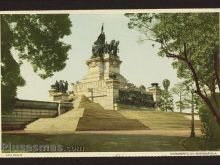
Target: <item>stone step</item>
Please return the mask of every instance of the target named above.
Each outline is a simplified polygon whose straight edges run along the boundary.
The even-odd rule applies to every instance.
[[[76,129],[78,124],[79,119],[83,114],[84,109],[82,108],[78,108],[69,111],[62,115],[55,118],[43,118],[39,119],[32,123],[26,126],[25,131],[28,132],[47,133],[60,133],[75,132]]]
[[[82,117],[84,110],[83,108],[78,108],[81,100],[81,95],[74,100],[74,109],[71,110],[61,115],[54,118],[41,118],[27,125],[25,129],[23,129],[27,132],[48,133],[60,133],[73,132],[76,130],[79,120],[80,117]]]
[[[129,119],[120,114],[119,112],[111,110],[105,110],[97,108],[85,108],[84,114],[83,115],[80,119],[76,130],[79,131],[95,131],[114,130],[145,130],[149,129],[149,128],[137,120],[135,119]]]
[[[136,120],[125,120],[127,119],[121,120],[116,120],[104,119],[92,120],[80,119],[79,122],[77,129],[77,131],[95,131],[112,130],[145,130],[149,129],[149,128],[145,126],[141,123]]]
[[[74,104],[74,108],[78,108],[81,100],[82,98],[82,96],[78,96],[73,102]]]

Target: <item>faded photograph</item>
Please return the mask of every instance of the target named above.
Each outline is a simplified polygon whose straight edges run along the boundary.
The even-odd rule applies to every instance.
[[[215,151],[216,155],[220,149],[220,89],[219,12],[135,12],[127,10],[117,12],[100,12],[50,13],[0,14],[1,30],[1,148],[2,153],[52,153],[123,152],[147,152],[163,153],[162,152],[176,153],[188,151]]]

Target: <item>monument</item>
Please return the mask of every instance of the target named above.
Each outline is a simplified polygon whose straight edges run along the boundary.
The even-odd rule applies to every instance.
[[[68,92],[67,94],[68,88],[68,83],[66,80],[65,82],[62,80],[58,81],[60,82],[56,81],[55,84],[51,85],[51,89],[49,91],[49,95],[50,99],[48,100],[53,101],[68,101],[70,100],[70,96]]]
[[[150,107],[155,107],[156,102],[158,102],[160,97],[160,90],[157,83],[156,87],[155,84],[147,91],[145,87],[139,88],[133,84],[128,82],[125,77],[120,74],[120,66],[122,63],[119,56],[119,41],[113,40],[109,43],[107,43],[106,38],[104,31],[104,25],[102,25],[100,34],[97,39],[92,46],[92,54],[90,58],[85,62],[88,67],[88,73],[81,81],[77,81],[72,87],[72,91],[73,95],[77,96],[84,95],[89,98],[93,101],[102,105],[106,109],[112,110],[116,110],[120,104],[134,105],[138,105]],[[55,89],[49,92],[52,100],[66,98],[64,92],[58,93]]]

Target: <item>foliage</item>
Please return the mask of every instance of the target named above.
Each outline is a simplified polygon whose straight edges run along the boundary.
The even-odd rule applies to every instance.
[[[185,146],[183,147],[189,151],[214,151],[219,150],[220,146],[220,144],[219,140],[214,141],[212,140],[201,137],[195,137],[191,138],[186,138],[186,139],[182,141],[182,144]]]
[[[179,100],[176,102],[176,106],[180,111],[181,112],[185,109],[191,108],[190,107],[191,101],[192,100],[188,98],[191,98],[191,91],[187,90],[186,86],[185,86],[184,82],[179,83],[175,84],[173,88],[171,89],[171,93],[175,95],[179,96]]]
[[[213,119],[213,115],[209,112],[207,106],[203,104],[199,107],[199,114],[202,125],[201,123],[201,130],[205,138],[211,140],[220,139],[220,129],[217,124],[215,120]],[[218,93],[217,95],[216,93],[217,100],[218,98],[218,103],[214,105],[217,107],[218,110],[220,107],[220,93]],[[211,100],[215,99],[212,96]],[[218,112],[219,113],[220,113],[219,109]]]
[[[177,76],[180,78],[192,83],[193,81],[195,84],[195,92],[206,104],[216,119],[220,126],[220,116],[215,112],[217,111],[214,107],[207,95],[208,91],[212,95],[215,93],[217,84],[220,89],[220,82],[217,71],[218,63],[216,63],[219,52],[219,13],[147,13],[128,13],[124,15],[130,18],[130,22],[128,24],[128,28],[135,29],[141,32],[143,40],[148,40],[153,41],[157,43],[161,46],[158,54],[163,57],[173,58],[173,66],[177,71]]]
[[[2,99],[2,104],[3,110],[4,110],[8,111],[13,109],[15,100],[14,97],[16,96],[16,92],[17,86],[23,86],[25,83],[24,79],[20,76],[20,64],[16,62],[14,58],[12,56],[10,49],[12,46],[13,35],[9,26],[2,18],[1,25],[1,73],[1,97],[5,99]]]
[[[159,104],[161,110],[164,111],[172,111],[173,113],[174,107],[173,100],[173,96],[171,94],[168,90],[168,89],[170,85],[170,81],[168,79],[164,79],[162,83],[164,88],[164,90],[161,90],[161,98]]]
[[[31,15],[1,15],[1,32],[2,36],[1,41],[1,56],[1,68],[2,72],[1,76],[2,96],[2,107],[3,111],[8,111],[13,109],[14,103],[14,99],[16,95],[16,91],[18,86],[22,86],[26,83],[20,74],[20,67],[24,61],[30,62],[33,67],[34,72],[38,73],[39,76],[44,79],[52,76],[54,72],[57,72],[61,70],[66,66],[65,62],[68,58],[67,57],[67,53],[71,47],[63,42],[61,39],[66,35],[69,35],[70,33],[71,22],[68,15],[56,15],[58,14],[48,15],[35,14]],[[14,59],[14,52],[17,51],[18,53],[18,58]],[[13,48],[15,51],[12,51]]]
[[[162,83],[165,90],[168,91],[168,89],[170,85],[170,81],[167,79],[165,79],[165,81],[164,79]]]
[[[161,99],[159,103],[159,106],[162,111],[167,111],[165,112],[169,111],[173,112],[174,108],[173,100],[173,96],[171,95],[169,91],[165,90],[162,90],[161,93]]]
[[[146,87],[144,85],[140,85],[139,88],[141,90],[146,91]]]
[[[155,101],[154,103],[152,95],[146,94],[147,93],[143,93],[140,91],[131,91],[119,90],[119,98],[117,99],[117,103],[119,103],[129,105],[141,106],[154,107],[155,105]]]
[[[176,102],[175,101],[176,107],[180,110],[181,114],[183,110],[190,108],[190,105],[188,101],[184,99],[182,99],[180,100]]]

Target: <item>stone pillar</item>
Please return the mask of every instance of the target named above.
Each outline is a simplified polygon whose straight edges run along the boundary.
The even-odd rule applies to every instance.
[[[94,58],[87,60],[86,64],[88,65],[88,71],[87,75],[83,78],[82,82],[87,82],[98,81],[103,79],[104,69],[103,62],[102,58],[98,57]]]
[[[116,102],[117,97],[118,99],[119,93],[119,86],[120,82],[116,80],[109,80],[107,81],[106,82],[107,86],[107,90],[106,94],[107,92],[106,104],[105,109],[114,110],[114,105]]]
[[[61,101],[59,101],[58,104],[58,116],[62,115],[61,114]]]
[[[104,56],[104,79],[107,80],[111,78],[109,77],[111,74],[115,74],[116,75],[120,74],[120,66],[122,62],[123,61],[120,61],[119,57],[114,55],[106,54]]]
[[[54,95],[56,92],[56,90],[54,89],[50,89],[49,92],[49,101],[54,101]]]

